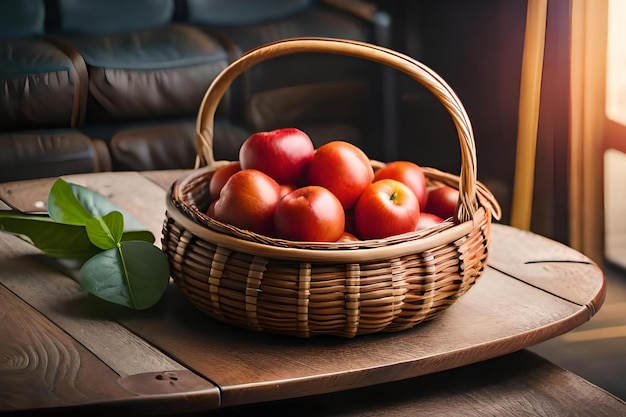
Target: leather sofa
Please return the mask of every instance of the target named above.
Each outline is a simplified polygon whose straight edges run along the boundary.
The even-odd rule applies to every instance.
[[[348,38],[386,45],[391,37],[389,15],[360,0],[11,0],[0,0],[0,181],[109,170],[137,170],[193,167],[195,156],[195,120],[203,95],[213,79],[230,63],[251,48],[280,39],[304,36]],[[380,65],[343,56],[300,54],[270,60],[250,69],[235,82],[219,106],[216,122],[214,150],[217,159],[235,159],[241,142],[252,132],[293,125],[306,131],[317,145],[333,139],[347,140],[361,145],[374,158],[385,159],[391,150],[382,138],[390,138],[395,124],[389,94],[393,89],[393,80]]]

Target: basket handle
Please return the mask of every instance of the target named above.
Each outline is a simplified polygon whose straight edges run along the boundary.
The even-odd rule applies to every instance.
[[[219,102],[235,79],[254,65],[273,58],[296,53],[324,53],[344,55],[365,59],[389,66],[406,74],[421,84],[436,97],[451,115],[459,137],[461,153],[461,166],[459,188],[459,201],[457,205],[456,218],[461,222],[471,220],[478,207],[476,184],[477,180],[476,168],[477,164],[474,136],[469,118],[461,102],[450,86],[435,72],[420,62],[404,54],[379,46],[357,41],[329,38],[291,38],[268,44],[251,50],[223,70],[214,80],[205,94],[198,113],[196,132],[196,145],[197,149],[196,168],[203,165],[213,165],[215,161],[213,151],[214,118]]]

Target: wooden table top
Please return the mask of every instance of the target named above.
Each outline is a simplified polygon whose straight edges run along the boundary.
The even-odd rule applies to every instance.
[[[141,414],[183,413],[210,410],[228,415],[261,410],[259,403],[270,413],[292,406],[309,416],[320,407],[319,395],[328,400],[356,402],[355,392],[378,392],[397,397],[406,414],[397,408],[394,415],[412,415],[423,406],[434,414],[463,410],[463,415],[493,414],[500,407],[535,407],[555,413],[586,410],[602,415],[626,414],[624,402],[570,373],[521,349],[562,334],[588,321],[603,304],[606,288],[602,271],[584,255],[551,240],[503,225],[493,225],[489,266],[473,288],[437,318],[404,332],[343,338],[320,336],[308,339],[251,332],[214,321],[194,308],[172,283],[157,306],[144,311],[134,311],[90,297],[72,278],[72,271],[11,234],[0,234],[0,411],[23,410],[55,411],[67,406],[66,411],[131,411]],[[63,178],[99,192],[145,224],[159,238],[165,215],[165,193],[170,184],[186,171],[155,171],[74,175]],[[26,211],[40,211],[54,179],[0,184],[0,197],[8,207]],[[371,410],[391,405],[369,397],[361,401],[357,407],[324,408],[324,415],[366,415],[364,404],[371,404]]]

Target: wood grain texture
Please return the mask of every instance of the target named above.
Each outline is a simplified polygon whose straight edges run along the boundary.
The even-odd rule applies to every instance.
[[[24,212],[46,212],[46,203],[48,193],[56,178],[44,178],[35,180],[0,183],[0,198],[9,206],[13,209]]]
[[[147,178],[165,190],[168,190],[173,183],[178,179],[194,171],[193,170],[183,169],[178,170],[166,170],[144,171],[140,172],[141,175]]]
[[[32,409],[80,404],[98,397],[113,399],[127,398],[133,395],[117,384],[118,375],[80,344],[5,288],[0,285],[0,411],[28,408]]]
[[[17,343],[22,349],[4,344],[2,350],[3,363],[36,363],[40,370],[33,372],[27,367],[18,367],[18,371],[10,371],[4,367],[0,371],[0,387],[7,387],[4,396],[22,398],[21,406],[37,406],[23,396],[34,390],[41,390],[39,400],[46,406],[79,404],[92,401],[96,398],[104,398],[108,401],[136,397],[140,394],[162,394],[165,386],[172,393],[203,392],[207,404],[219,405],[219,392],[213,384],[199,377],[121,325],[109,320],[107,304],[90,296],[52,260],[39,254],[37,250],[14,236],[0,233],[0,290],[9,290],[21,298],[19,305],[30,308],[28,314],[8,306],[4,311],[0,338],[3,342],[18,340],[18,335],[29,334],[29,339]],[[66,379],[59,379],[58,367],[70,376],[78,372],[86,373],[95,372],[90,377],[99,377],[102,391],[91,389],[91,393],[83,395],[64,386]],[[83,366],[75,346],[88,353],[90,360]],[[48,328],[42,330],[36,321],[45,321]],[[25,383],[21,387],[11,383],[16,378]],[[24,352],[31,352],[34,356],[30,361]],[[79,382],[76,387],[90,386],[85,382]],[[166,376],[176,374],[174,382]],[[19,404],[17,400],[6,406]],[[64,396],[56,394],[57,388]]]
[[[626,403],[571,373],[558,368],[541,358],[523,349],[515,353],[488,361],[435,374],[377,386],[319,396],[235,407],[231,408],[232,415],[243,416],[263,415],[278,417],[296,415],[302,417],[379,417],[447,416],[451,417],[518,416],[599,416],[612,417],[626,414]]]
[[[420,405],[432,410],[455,411],[454,403],[441,400],[451,393],[435,373],[506,355],[497,366],[485,368],[494,374],[484,375],[450,389],[462,406],[466,401],[471,415],[495,412],[517,401],[537,409],[538,415],[554,415],[543,410],[564,405],[566,385],[576,381],[576,389],[583,389],[585,384],[571,374],[545,364],[549,375],[516,373],[509,375],[516,365],[516,356],[509,354],[568,331],[589,320],[601,305],[606,290],[601,270],[581,254],[552,241],[502,225],[493,225],[489,266],[473,288],[433,321],[423,323],[405,332],[365,336],[349,339],[322,336],[306,339],[251,332],[217,322],[195,309],[174,284],[169,287],[160,303],[147,311],[132,311],[88,297],[67,271],[14,236],[0,234],[0,283],[22,299],[22,308],[39,311],[78,347],[98,365],[84,365],[96,369],[104,363],[128,396],[142,394],[141,401],[114,401],[115,395],[88,395],[78,410],[93,404],[104,410],[136,408],[146,413],[166,412],[166,407],[176,404],[180,412],[242,405],[329,393],[376,385],[370,392],[404,379],[418,377],[440,382],[428,395],[416,397]],[[113,173],[69,176],[65,179],[99,191],[144,223],[158,238],[165,215],[165,188],[182,173],[165,171],[156,173]],[[44,182],[36,181],[9,187],[12,206],[20,201],[26,206],[48,194]],[[14,378],[37,381],[37,377],[20,368],[24,355],[13,346],[5,354],[18,368],[8,373],[0,369],[0,386]],[[10,309],[3,313],[12,318],[0,329],[0,341],[20,327],[12,312],[22,310]],[[373,415],[381,404],[370,403],[368,409],[336,409],[339,415]],[[145,381],[177,384],[181,398],[161,383],[151,387]],[[538,399],[522,395],[531,385],[538,390]],[[389,415],[402,415],[403,410],[387,403]],[[571,395],[605,395],[591,385],[589,391]],[[69,404],[80,403],[79,396],[57,400]],[[511,388],[501,389],[501,381],[510,381]],[[16,390],[24,400],[24,386]],[[0,184],[0,197],[8,192]],[[418,384],[417,391],[431,386]],[[472,394],[457,396],[467,389]],[[417,410],[409,403],[407,410]],[[84,389],[82,381],[75,386]]]
[[[606,290],[602,270],[590,259],[584,255],[564,245],[539,235],[514,228],[500,225],[494,225],[490,250],[489,265],[524,282],[580,305],[588,305],[592,315],[602,306]]]
[[[587,309],[556,297],[493,270],[487,270],[476,286],[433,321],[421,324],[410,330],[398,333],[363,336],[347,340],[323,336],[302,340],[289,337],[251,332],[220,323],[204,315],[191,306],[175,287],[170,288],[163,301],[150,315],[137,315],[118,319],[126,326],[215,382],[223,390],[222,402],[225,406],[323,393],[382,383],[431,373],[503,355],[540,342],[565,332],[587,321]]]
[[[118,324],[110,322],[101,310],[107,305],[95,298],[88,295],[77,282],[64,273],[54,261],[38,254],[37,250],[13,236],[0,234],[0,262],[3,266],[0,276],[0,280],[2,284],[56,323],[104,360],[112,369],[122,376],[138,373],[149,372],[166,369],[184,369],[181,365],[170,359]]]

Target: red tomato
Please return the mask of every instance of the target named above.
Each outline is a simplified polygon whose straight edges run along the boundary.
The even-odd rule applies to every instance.
[[[215,204],[217,200],[215,200],[211,202],[209,207],[207,210],[206,214],[210,217],[216,218],[215,217]]]
[[[443,219],[446,219],[454,216],[459,196],[459,190],[446,185],[444,185],[437,188],[431,189],[428,194],[427,204],[423,211],[434,214]]]
[[[429,228],[438,224],[444,221],[443,219],[438,216],[434,214],[425,212],[421,212],[420,215],[417,226],[416,227],[416,231],[423,230]]]
[[[361,193],[372,181],[374,177],[373,169],[367,156],[361,149],[354,145],[343,141],[331,141],[321,146],[316,150],[310,163],[307,179],[307,185],[318,185],[326,188],[335,194],[346,210],[352,208]]]
[[[426,207],[427,197],[427,183],[425,174],[420,166],[410,161],[395,161],[388,163],[375,172],[374,181],[382,179],[395,179],[405,184],[414,192],[417,197],[422,210]]]
[[[222,188],[228,179],[235,173],[241,170],[241,167],[239,161],[233,161],[228,164],[221,167],[214,172],[210,180],[209,185],[209,190],[210,196],[212,201],[217,200],[219,197],[220,192]]]
[[[420,216],[419,203],[415,195],[410,188],[397,180],[389,179],[383,179],[370,184],[363,192],[356,203],[354,211],[355,217],[356,236],[362,239],[384,238],[390,236],[414,231],[417,225]]]
[[[266,132],[258,132],[253,134],[243,142],[239,152],[239,159],[242,169],[257,169],[267,174],[280,184],[299,184],[304,176],[314,152],[313,143],[307,134],[296,128],[284,128]]]
[[[273,234],[273,219],[275,210],[281,197],[280,192],[280,185],[270,177],[258,170],[246,169],[233,174],[228,180],[222,189],[219,198],[214,204],[213,217],[223,222],[228,223],[240,228],[249,230],[257,233],[269,235]]]
[[[280,186],[280,190],[281,198],[288,194],[296,189],[296,187],[292,185],[282,184]]]
[[[337,241],[338,242],[356,242],[361,241],[355,235],[351,233],[346,231],[341,236]]]
[[[334,194],[325,188],[318,186],[307,186],[297,189],[283,197],[278,204],[274,216],[274,225],[277,236],[285,239],[301,241],[330,242],[338,241],[344,231],[344,213],[342,205]]]

